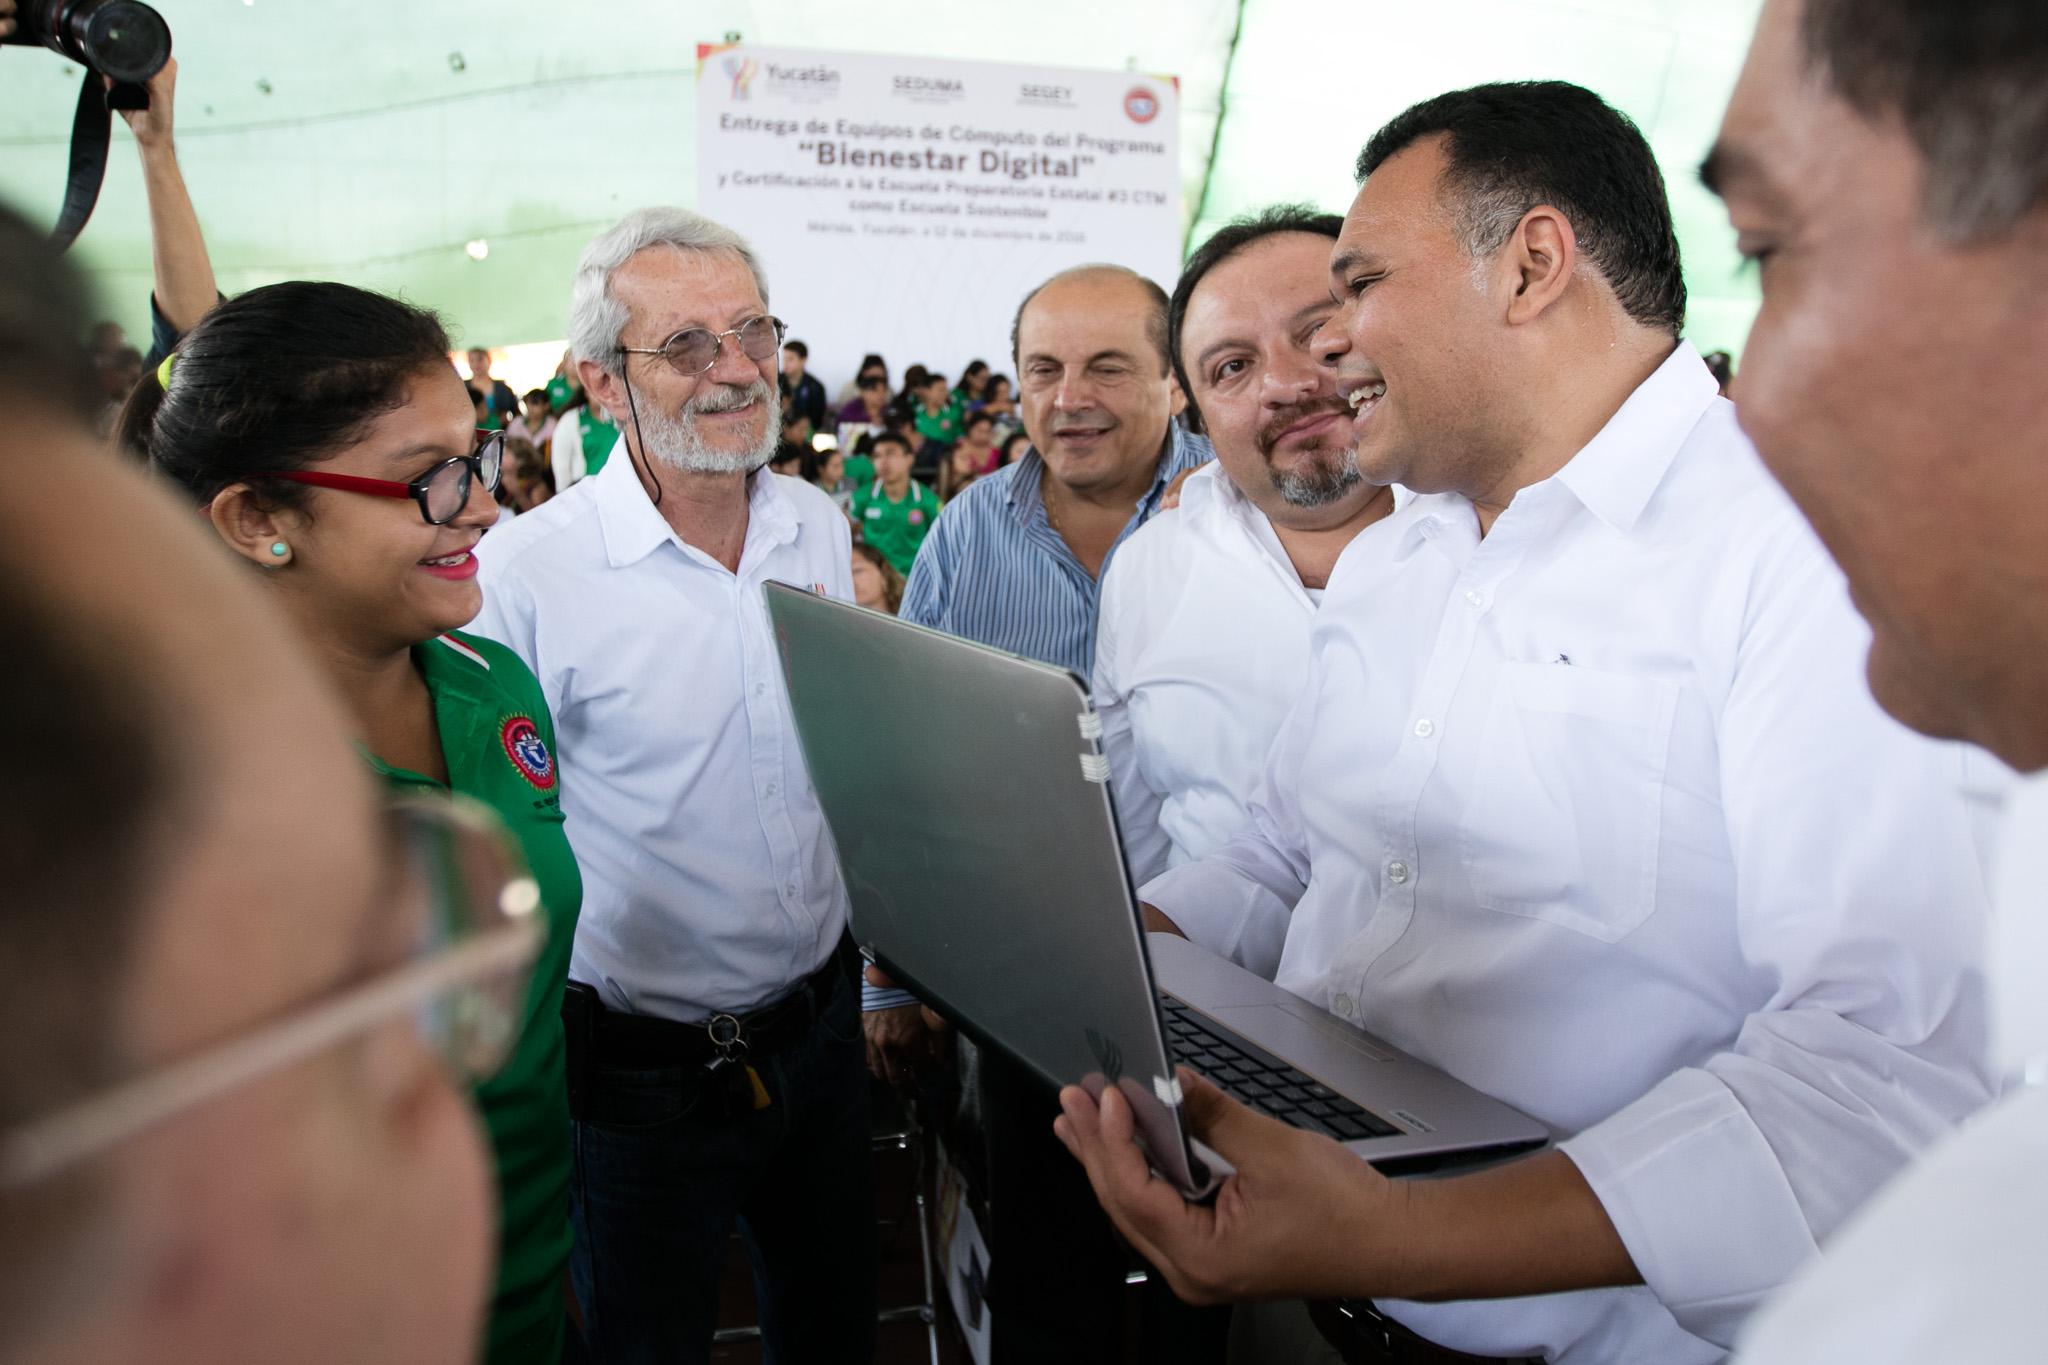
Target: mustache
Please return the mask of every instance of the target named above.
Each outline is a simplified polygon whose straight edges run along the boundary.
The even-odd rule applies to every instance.
[[[1104,414],[1093,418],[1074,418],[1058,419],[1053,422],[1048,430],[1054,435],[1073,433],[1095,433],[1109,430],[1117,425],[1115,419]]]
[[[738,410],[756,401],[764,402],[774,396],[765,382],[758,380],[749,385],[743,386],[720,383],[708,392],[696,396],[685,402],[678,411],[679,416],[686,417],[701,413],[712,413]]]
[[[1270,458],[1276,445],[1288,429],[1307,419],[1327,414],[1350,415],[1350,406],[1342,397],[1332,396],[1298,403],[1281,410],[1259,426],[1256,435],[1257,446],[1264,456]]]

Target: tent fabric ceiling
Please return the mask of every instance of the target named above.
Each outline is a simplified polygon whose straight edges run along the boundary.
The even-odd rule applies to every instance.
[[[1687,260],[1695,340],[1736,350],[1755,303],[1718,208],[1692,176],[1735,78],[1759,0],[1351,0],[956,0],[942,7],[896,0],[694,0],[684,7],[658,0],[357,0],[345,6],[272,0],[156,0],[172,27],[180,64],[177,116],[179,156],[226,291],[289,278],[330,277],[398,293],[443,312],[464,343],[498,345],[561,336],[572,265],[584,242],[629,206],[693,201],[695,44],[738,31],[749,43],[1150,71],[1180,78],[1184,208],[1196,241],[1230,215],[1277,200],[1310,200],[1341,211],[1352,193],[1349,165],[1371,130],[1414,99],[1488,79],[1563,78],[1594,88],[1641,123],[1665,167]],[[48,222],[59,205],[78,69],[55,54],[0,48],[0,197]],[[75,250],[97,280],[108,310],[138,336],[145,330],[150,254],[141,178],[125,128],[118,127],[102,201]],[[487,240],[488,258],[471,260],[465,242]]]

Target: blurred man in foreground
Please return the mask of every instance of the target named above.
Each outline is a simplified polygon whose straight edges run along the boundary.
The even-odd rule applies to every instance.
[[[473,1359],[489,1279],[490,1197],[475,1122],[403,1011],[429,998],[402,988],[421,900],[332,701],[269,607],[202,536],[190,512],[97,449],[84,424],[89,382],[65,340],[83,332],[74,279],[26,224],[0,209],[0,400],[11,415],[0,448],[12,495],[0,505],[0,636],[9,642],[0,714],[12,774],[0,798],[0,1162],[0,1358],[9,1361],[385,1361],[453,1365]],[[371,980],[391,985],[382,1008],[363,998],[352,1024],[322,1008]],[[207,1075],[177,1066],[208,1057]]]
[[[2031,776],[2008,801],[1990,959],[1997,1063],[2038,1082],[2048,1050],[2048,731],[2048,234],[2048,11],[2034,0],[1771,0],[1703,175],[1727,202],[1742,253],[1758,262],[1763,295],[1734,391],[1744,428],[1845,569],[1871,631],[1869,684],[1887,710],[1922,731],[1976,741]],[[1897,1179],[1828,1247],[1820,1264],[1759,1316],[1742,1356],[1758,1365],[1888,1365],[1910,1361],[2026,1362],[2048,1352],[2048,1087],[2022,1087]]]

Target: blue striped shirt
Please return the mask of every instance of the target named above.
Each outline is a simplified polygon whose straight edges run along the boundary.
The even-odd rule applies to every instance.
[[[1048,522],[1040,491],[1043,460],[1033,447],[1020,460],[972,483],[944,508],[916,558],[901,605],[901,618],[1066,668],[1086,679],[1092,676],[1100,585]],[[1177,474],[1214,458],[1208,439],[1187,433],[1176,423],[1170,426],[1169,446],[1151,484],[1102,563],[1105,572],[1116,549],[1155,513],[1166,487]]]

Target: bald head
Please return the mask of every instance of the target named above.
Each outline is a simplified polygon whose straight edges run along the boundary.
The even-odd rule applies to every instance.
[[[1163,375],[1171,369],[1169,342],[1169,296],[1156,282],[1128,268],[1111,264],[1086,264],[1056,274],[1028,293],[1020,304],[1013,321],[1011,337],[1014,362],[1021,368],[1020,339],[1026,314],[1048,289],[1060,296],[1072,294],[1085,299],[1100,300],[1111,308],[1128,308],[1142,317],[1145,335],[1157,351]]]

